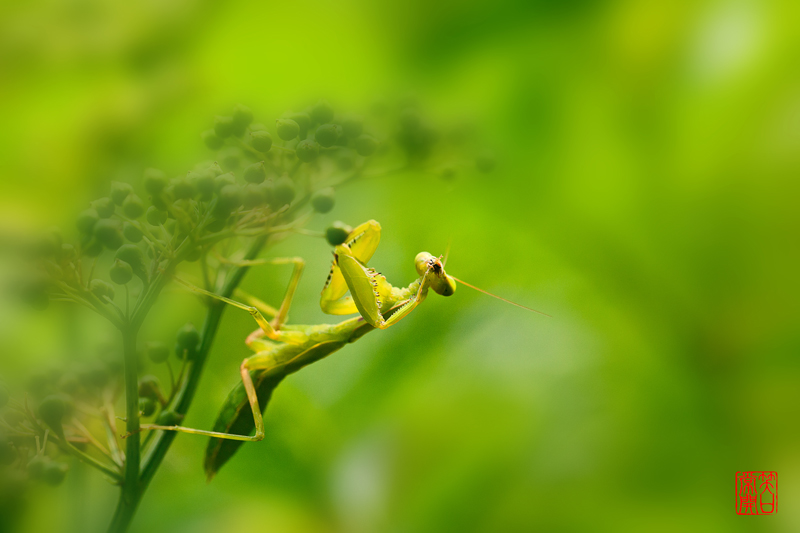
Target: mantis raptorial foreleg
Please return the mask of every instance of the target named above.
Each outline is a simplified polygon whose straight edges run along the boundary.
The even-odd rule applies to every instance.
[[[326,314],[341,315],[351,314],[359,312],[352,296],[347,295],[349,288],[338,263],[335,258],[321,295],[320,306]],[[350,234],[343,244],[352,256],[365,265],[374,253],[380,241],[381,226],[377,221],[371,220],[356,227]]]
[[[262,413],[274,390],[284,377],[337,351],[375,328],[386,329],[412,312],[427,296],[429,289],[443,296],[452,296],[456,290],[456,278],[446,274],[442,260],[426,252],[419,252],[414,261],[418,278],[405,287],[393,287],[384,276],[367,266],[380,240],[380,225],[375,221],[369,221],[355,228],[343,243],[335,247],[333,265],[320,299],[322,310],[330,314],[350,314],[358,312],[361,316],[335,324],[305,325],[285,325],[289,309],[305,264],[298,258],[241,261],[233,264],[247,266],[294,263],[294,270],[281,306],[276,309],[241,291],[234,293],[247,303],[217,295],[178,279],[179,283],[193,291],[248,311],[260,327],[247,338],[246,344],[257,353],[241,363],[240,370],[242,385],[234,388],[228,396],[212,431],[175,426],[141,425],[142,429],[170,430],[212,437],[206,452],[206,470],[210,478],[235,452],[242,441],[260,441],[265,434]],[[274,317],[268,322],[264,315]],[[248,435],[255,428],[255,435]]]
[[[446,274],[441,260],[426,252],[419,253],[415,260],[416,270],[420,277],[405,288],[395,288],[380,274],[367,266],[367,262],[372,256],[380,240],[380,225],[375,221],[369,221],[355,228],[343,243],[335,247],[333,262],[328,280],[322,291],[321,306],[324,312],[331,314],[348,314],[358,312],[374,328],[385,329],[396,323],[414,310],[426,298],[429,287],[440,295],[449,296],[455,292],[455,280]]]

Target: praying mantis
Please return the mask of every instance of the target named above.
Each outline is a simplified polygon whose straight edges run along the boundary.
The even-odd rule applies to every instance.
[[[245,359],[240,366],[241,383],[231,391],[222,408],[213,429],[209,431],[180,426],[141,424],[141,430],[168,430],[211,437],[206,450],[205,469],[210,480],[244,442],[263,440],[266,433],[262,414],[275,388],[287,376],[339,350],[376,329],[385,329],[399,322],[424,301],[430,289],[443,297],[455,294],[457,281],[479,290],[446,273],[442,260],[426,252],[417,253],[415,264],[418,278],[405,287],[394,287],[383,276],[367,265],[379,244],[381,228],[377,221],[370,220],[353,229],[342,244],[336,246],[330,273],[322,291],[320,303],[323,312],[334,315],[360,314],[336,324],[306,325],[286,325],[289,309],[304,268],[304,261],[298,257],[248,261],[246,265],[265,264],[293,264],[293,272],[282,303],[277,311],[254,298],[244,298],[248,303],[232,300],[194,286],[176,277],[176,281],[193,291],[249,312],[259,326],[244,342],[255,354]],[[264,314],[272,316],[271,322],[265,318]]]

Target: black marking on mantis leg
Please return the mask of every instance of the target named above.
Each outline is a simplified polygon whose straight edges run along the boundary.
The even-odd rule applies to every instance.
[[[334,272],[334,270],[336,266],[336,257],[334,253],[334,262],[333,262],[325,283],[323,287],[323,291],[330,285]]]
[[[363,232],[362,232],[357,235],[356,235],[351,239],[345,242],[348,247],[351,247],[359,240],[363,237],[365,233]]]
[[[367,268],[367,272],[371,282],[373,289],[373,291],[378,309],[380,310],[382,303],[379,290],[379,286],[377,278],[380,274],[376,270],[371,268]]]

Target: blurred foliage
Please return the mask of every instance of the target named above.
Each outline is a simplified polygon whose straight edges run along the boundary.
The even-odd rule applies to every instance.
[[[201,461],[204,439],[181,435],[143,503],[133,531],[211,531],[266,527],[280,531],[586,531],[796,531],[799,512],[785,503],[773,519],[743,521],[733,513],[733,478],[738,469],[777,469],[783,495],[797,492],[797,475],[800,284],[796,272],[799,261],[800,80],[794,63],[800,51],[799,4],[789,1],[724,0],[691,2],[627,1],[363,2],[176,2],[112,3],[55,0],[0,5],[1,223],[5,233],[70,221],[93,199],[105,194],[110,180],[125,180],[151,165],[177,172],[206,156],[198,137],[212,115],[243,101],[260,116],[274,116],[323,96],[344,107],[366,107],[378,95],[414,94],[436,114],[464,116],[465,124],[476,124],[501,157],[492,178],[462,176],[446,183],[414,172],[361,184],[341,195],[333,212],[311,221],[317,231],[338,218],[353,224],[374,217],[384,226],[383,243],[371,263],[399,285],[411,280],[416,252],[442,253],[451,242],[448,271],[474,284],[552,314],[553,319],[529,314],[463,288],[450,300],[433,299],[398,326],[375,334],[287,380],[267,414],[268,439],[247,446],[211,484],[204,484]],[[24,523],[24,531],[92,530],[105,524],[116,495],[94,474],[75,467],[60,491],[42,488]],[[58,355],[61,318],[54,309],[43,317],[3,303],[0,317],[0,372],[12,379]],[[244,356],[250,317],[227,313],[187,425],[209,428]],[[276,255],[301,255],[309,262],[291,317],[302,324],[330,321],[316,305],[331,256],[323,242],[296,237],[274,249]],[[275,303],[285,283],[272,273],[252,272],[243,287]],[[177,300],[167,316],[177,325],[200,318],[189,302]]]

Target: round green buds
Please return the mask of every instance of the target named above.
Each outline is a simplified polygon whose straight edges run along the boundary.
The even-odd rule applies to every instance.
[[[36,455],[28,462],[27,471],[31,479],[37,480],[51,486],[58,486],[63,482],[69,469],[67,464],[55,461],[44,455]]]
[[[314,210],[320,213],[327,213],[332,210],[335,204],[335,197],[333,188],[328,187],[315,192],[311,200]]]
[[[166,222],[168,215],[166,211],[159,210],[154,206],[152,206],[147,209],[145,218],[150,225],[157,226],[162,224]]]
[[[271,134],[265,130],[252,131],[250,135],[251,144],[253,148],[260,152],[265,153],[270,151],[273,142]]]
[[[205,170],[191,171],[187,174],[187,181],[196,189],[200,196],[200,199],[206,201],[210,200],[214,191],[214,180],[215,176],[209,168]]]
[[[252,184],[245,187],[243,197],[243,204],[246,208],[251,209],[265,204],[267,200],[267,196],[265,195],[265,191],[262,187],[253,185]]]
[[[263,197],[265,203],[272,204],[274,197],[274,183],[272,180],[268,180],[263,183],[257,186],[251,188],[257,189]]]
[[[185,199],[189,199],[193,197],[195,193],[194,185],[186,178],[177,178],[172,180],[170,186],[172,195],[176,200]]]
[[[230,147],[222,151],[219,155],[219,157],[222,167],[227,170],[230,171],[237,169],[240,165],[241,159],[241,153],[239,149],[234,147]]]
[[[139,398],[139,411],[143,417],[149,417],[154,415],[156,411],[157,407],[156,401],[151,398]]]
[[[49,457],[41,455],[36,455],[28,462],[27,467],[27,471],[31,478],[34,479],[41,480],[43,476],[46,466],[51,460]]]
[[[326,239],[333,247],[344,243],[349,235],[352,231],[352,227],[339,221],[335,221],[331,226],[327,228],[325,233]]]
[[[296,193],[294,182],[287,176],[283,176],[277,180],[274,185],[272,198],[273,202],[273,207],[278,208],[291,203],[295,197]]]
[[[346,136],[350,138],[356,138],[363,133],[363,120],[359,117],[352,117],[352,116],[345,119],[342,124],[343,131]]]
[[[496,164],[496,160],[492,154],[488,153],[484,153],[479,155],[476,159],[476,168],[481,172],[486,173],[491,172],[495,168]]]
[[[40,479],[45,483],[51,486],[58,486],[63,482],[69,469],[67,464],[54,461],[47,461],[43,469]]]
[[[97,241],[109,249],[114,250],[120,247],[124,242],[120,224],[116,221],[108,219],[102,219],[95,224],[93,232]]]
[[[156,341],[151,341],[146,344],[146,353],[148,358],[155,364],[162,364],[169,358],[169,350],[164,343]]]
[[[202,140],[207,147],[212,150],[218,150],[224,145],[224,140],[217,135],[214,130],[205,130],[201,135]]]
[[[187,323],[184,327],[179,330],[176,339],[175,352],[182,359],[192,359],[196,355],[199,348],[200,338],[200,334],[192,323]]]
[[[278,119],[276,122],[277,133],[280,138],[286,141],[292,140],[298,136],[300,129],[298,123],[290,119]]]
[[[153,168],[148,168],[144,171],[143,182],[146,191],[153,195],[157,195],[161,193],[167,184],[166,176],[163,171]]]
[[[224,173],[218,162],[214,161],[208,166],[206,170],[213,175],[211,176],[215,178],[218,176]]]
[[[69,413],[71,406],[69,400],[62,395],[52,395],[44,398],[37,409],[37,416],[60,436],[63,432],[62,424],[63,418]]]
[[[331,105],[326,100],[320,100],[312,107],[310,115],[313,121],[317,123],[327,123],[332,121],[334,116],[334,111]]]
[[[298,142],[295,152],[298,159],[303,162],[310,162],[316,159],[319,155],[320,145],[315,141],[308,139]]]
[[[131,281],[133,274],[131,266],[127,263],[118,259],[117,258],[109,271],[109,276],[113,282],[119,285],[124,285]]]
[[[252,111],[249,107],[239,104],[234,107],[232,117],[232,131],[234,135],[239,136],[243,135],[247,127],[252,123],[254,116]]]
[[[131,194],[124,200],[122,208],[126,216],[133,219],[139,218],[145,211],[145,207],[143,202],[136,194]]]
[[[367,157],[372,155],[376,150],[378,146],[378,141],[372,136],[368,134],[361,134],[355,141],[356,152],[357,151],[359,155]]]
[[[233,132],[234,127],[233,124],[233,117],[229,116],[216,116],[214,122],[214,131],[217,136],[224,139],[230,136]]]
[[[214,187],[217,192],[221,191],[221,189],[228,185],[236,185],[236,180],[235,175],[231,172],[223,174],[217,176],[214,181]]]
[[[130,265],[131,268],[134,274],[141,279],[145,280],[147,276],[146,266],[144,254],[140,248],[132,244],[125,244],[118,249],[114,258]]]
[[[334,124],[323,124],[317,128],[315,135],[315,139],[319,145],[326,148],[334,145],[339,137],[339,128]]]
[[[156,399],[160,396],[160,383],[157,377],[150,375],[146,375],[139,379],[138,390],[139,396],[147,398]]]
[[[183,419],[183,415],[178,414],[174,411],[168,410],[164,410],[156,417],[155,424],[169,427],[174,426],[178,426]]]
[[[113,201],[116,205],[122,205],[126,197],[133,192],[132,186],[130,184],[122,182],[112,182],[111,187],[110,196]]]
[[[244,169],[244,177],[245,181],[255,184],[259,184],[263,182],[266,178],[266,168],[263,160],[259,162],[249,166]]]
[[[137,243],[141,241],[143,237],[143,233],[139,228],[132,224],[128,222],[123,222],[123,234],[125,238],[129,241],[133,243]]]
[[[236,185],[225,185],[220,191],[218,197],[218,202],[217,206],[221,213],[222,212],[229,213],[241,205],[242,205],[242,196],[240,188]]]
[[[336,146],[347,147],[349,143],[349,139],[344,133],[342,128],[341,127],[337,127],[338,138],[337,139],[335,144]]]
[[[114,203],[111,198],[105,197],[92,202],[92,206],[101,218],[107,218],[111,217],[114,213],[115,207]]]
[[[169,198],[167,198],[163,195],[159,195],[155,195],[151,197],[151,201],[152,205],[159,209],[163,211],[168,211],[168,202]]]
[[[406,151],[408,155],[416,159],[423,159],[429,156],[438,137],[438,133],[429,125],[422,121],[418,113],[413,110],[407,110],[407,113],[401,117],[401,128],[398,133],[397,140],[398,144]]]
[[[81,250],[82,254],[88,257],[97,257],[102,253],[103,249],[103,245],[94,239],[84,245]]]
[[[78,215],[76,222],[76,225],[79,231],[84,234],[91,234],[92,230],[99,219],[99,215],[95,209],[87,209]]]
[[[112,285],[102,280],[98,279],[93,279],[89,285],[89,290],[97,297],[101,299],[105,297],[109,299],[109,300],[113,300],[115,296],[115,291]]]
[[[289,113],[283,116],[285,118],[290,119],[295,121],[298,125],[301,132],[306,132],[311,128],[312,122],[310,115],[306,112],[297,112],[295,113]]]

